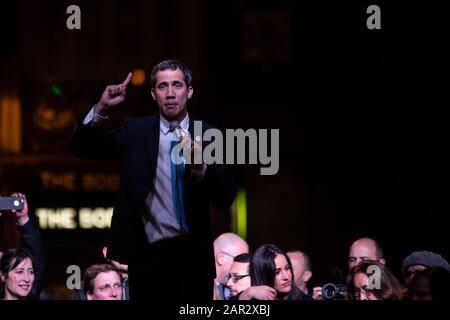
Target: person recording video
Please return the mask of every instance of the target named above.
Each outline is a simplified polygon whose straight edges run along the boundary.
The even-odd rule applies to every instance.
[[[39,232],[29,215],[28,208],[28,204],[25,195],[19,193],[15,193],[11,196],[24,200],[23,209],[11,209],[9,211],[16,215],[16,225],[20,234],[20,247],[17,249],[7,249],[0,257],[0,300],[10,300],[39,299],[42,286],[42,282],[44,269],[44,252],[42,240]],[[0,213],[6,214],[6,210]]]

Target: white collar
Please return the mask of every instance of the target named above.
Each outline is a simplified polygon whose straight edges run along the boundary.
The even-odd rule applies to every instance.
[[[160,127],[163,134],[166,135],[169,131],[170,127],[169,126],[169,121],[164,118],[165,117],[160,116]],[[180,125],[183,130],[188,131],[189,125],[189,114],[186,114],[185,118],[181,121]]]

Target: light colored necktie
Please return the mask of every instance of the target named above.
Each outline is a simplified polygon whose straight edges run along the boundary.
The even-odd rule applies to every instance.
[[[189,231],[185,215],[184,204],[183,179],[185,170],[184,159],[182,159],[182,150],[177,146],[179,137],[177,135],[175,130],[171,134],[171,154],[172,155],[176,154],[175,158],[178,161],[174,162],[171,155],[171,175],[172,195],[173,205],[176,217],[180,225],[181,229],[180,231],[185,234],[189,233]],[[177,149],[174,154],[173,148]]]

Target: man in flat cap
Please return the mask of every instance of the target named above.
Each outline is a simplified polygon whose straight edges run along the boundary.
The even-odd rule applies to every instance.
[[[416,273],[423,271],[427,269],[438,268],[442,268],[450,272],[450,266],[448,262],[440,255],[436,253],[428,251],[417,251],[412,253],[405,259],[403,263],[403,267],[402,271],[404,280],[406,285],[409,285]]]

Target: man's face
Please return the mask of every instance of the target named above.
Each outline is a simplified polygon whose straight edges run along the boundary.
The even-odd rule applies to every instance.
[[[187,87],[182,71],[179,69],[173,70],[167,69],[169,70],[159,71],[156,75],[156,81],[155,86],[151,91],[152,97],[158,104],[160,113],[166,120],[170,121],[177,120],[180,122],[184,119],[187,113],[187,100],[191,98],[193,93],[193,89],[192,86]]]
[[[408,286],[414,277],[416,273],[423,271],[427,269],[425,266],[421,265],[413,265],[406,269],[407,270],[403,273],[403,277],[406,285]]]
[[[249,251],[248,245],[237,244],[233,248],[229,248],[228,251],[222,250],[218,252],[216,259],[218,258],[218,263],[216,262],[216,266],[218,273],[218,281],[226,286],[228,280],[227,277],[228,276],[235,257],[241,254],[248,253]]]
[[[251,280],[249,274],[249,263],[233,262],[233,263],[230,269],[230,275],[231,275],[228,279],[227,286],[230,288],[231,296],[234,296],[243,291],[247,289],[251,286]]]
[[[286,258],[283,254],[277,254],[275,258],[275,273],[274,288],[277,292],[286,293],[291,292],[292,274],[290,267]]]
[[[348,262],[349,270],[350,270],[358,264],[363,260],[377,260],[376,251],[375,245],[374,245],[370,242],[366,241],[360,242],[358,241],[352,245],[350,249]]]
[[[291,252],[293,253],[288,253],[289,258],[290,258],[293,270],[294,276],[294,280],[297,286],[303,290],[303,286],[305,285],[304,279],[303,278],[306,270],[305,269],[304,258],[303,254],[302,254],[298,252]]]
[[[6,294],[10,297],[21,299],[27,297],[30,292],[31,292],[35,277],[32,263],[30,259],[26,258],[21,262],[17,265],[17,267],[9,272],[7,277],[4,281],[6,286]]]
[[[117,272],[111,271],[99,273],[94,280],[94,288],[92,293],[87,293],[87,300],[122,300],[122,286],[120,277]]]

